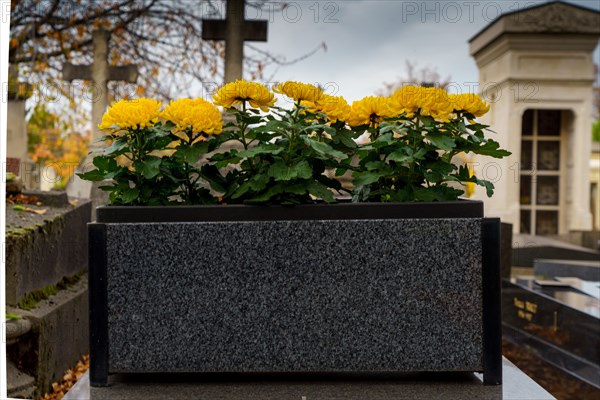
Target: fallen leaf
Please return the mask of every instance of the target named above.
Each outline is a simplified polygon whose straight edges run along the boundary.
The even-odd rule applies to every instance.
[[[38,210],[30,208],[26,207],[28,208],[24,208],[23,211],[34,213],[40,215],[42,215],[46,213],[47,211],[47,209],[42,209]]]

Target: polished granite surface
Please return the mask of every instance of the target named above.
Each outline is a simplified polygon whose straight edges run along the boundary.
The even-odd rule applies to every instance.
[[[62,400],[95,400],[106,399],[115,400],[140,399],[249,400],[351,400],[428,399],[460,400],[464,399],[547,400],[555,398],[528,377],[508,360],[503,359],[504,384],[500,386],[482,386],[480,374],[366,374],[288,375],[246,375],[242,374],[214,375],[152,375],[136,376],[112,375],[109,379],[109,386],[102,388],[90,388],[87,372]]]

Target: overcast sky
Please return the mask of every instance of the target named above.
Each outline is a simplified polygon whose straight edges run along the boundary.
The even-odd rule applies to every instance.
[[[468,40],[480,31],[500,14],[547,2],[506,0],[492,1],[409,1],[377,0],[324,1],[305,0],[301,1],[290,1],[287,9],[273,12],[273,3],[269,3],[260,16],[256,10],[247,9],[246,14],[247,19],[270,19],[267,43],[250,42],[251,45],[291,60],[309,52],[325,41],[327,49],[293,65],[267,68],[265,78],[271,77],[275,80],[296,80],[327,85],[329,91],[345,96],[350,101],[372,94],[383,87],[383,82],[393,82],[406,75],[405,61],[409,60],[421,67],[435,67],[443,78],[450,76],[454,82],[467,89],[469,83],[478,82],[478,71],[474,60],[469,54]],[[568,2],[600,11],[600,0],[569,0]],[[598,47],[594,55],[596,62],[600,63]]]

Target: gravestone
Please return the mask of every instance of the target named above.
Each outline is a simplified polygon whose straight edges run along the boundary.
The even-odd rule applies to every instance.
[[[202,40],[225,40],[225,66],[224,83],[229,83],[243,78],[243,51],[244,41],[267,41],[267,29],[268,25],[267,21],[249,21],[245,20],[245,0],[227,0],[226,15],[226,20],[218,20],[202,19]]]
[[[531,276],[520,276],[509,280],[504,280],[502,290],[503,336],[511,342],[531,350],[541,359],[564,371],[583,382],[596,388],[600,389],[600,315],[600,282],[588,282],[575,278],[546,277],[542,280]]]
[[[558,240],[539,236],[518,234],[514,236],[512,255],[512,259],[513,267],[520,267],[533,268],[535,259],[551,259],[574,260],[586,260],[595,261],[600,260],[600,251],[593,250],[588,248],[575,245]]]
[[[34,163],[29,159],[28,152],[28,145],[26,123],[26,112],[25,103],[31,94],[31,88],[27,83],[18,82],[18,71],[14,65],[9,65],[9,79],[7,109],[7,139],[6,143],[7,155],[7,170],[14,173],[20,177],[25,187],[32,189],[38,188],[40,183],[40,174]]]
[[[114,81],[118,80],[132,83],[136,82],[138,75],[137,67],[133,65],[117,66],[109,66],[108,57],[110,33],[101,28],[93,32],[94,56],[93,65],[74,65],[66,62],[63,67],[63,80],[70,81],[79,79],[92,81],[96,94],[92,101],[92,131],[89,150],[93,152],[103,147],[98,141],[103,135],[98,127],[108,106],[108,81]],[[97,188],[105,182],[94,183],[80,179],[75,173],[67,186],[67,194],[72,197],[92,200],[92,214],[95,215],[95,206],[107,203],[108,195]],[[89,155],[82,160],[75,172],[86,172],[91,167],[93,156]]]
[[[542,259],[536,259],[534,262],[534,273],[536,276],[553,277],[573,277],[588,281],[600,282],[600,261],[584,260],[564,260]]]

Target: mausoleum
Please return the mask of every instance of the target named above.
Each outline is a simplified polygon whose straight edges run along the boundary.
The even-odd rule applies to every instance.
[[[475,58],[479,71],[479,91],[492,105],[491,111],[482,118],[482,122],[492,126],[502,147],[511,150],[513,156],[499,160],[484,159],[476,160],[475,170],[496,183],[496,196],[488,199],[482,191],[477,196],[484,200],[487,214],[513,224],[515,233],[546,235],[560,234],[576,230],[588,230],[592,228],[592,215],[590,207],[590,182],[591,132],[593,120],[593,98],[592,89],[595,78],[593,54],[600,35],[600,12],[556,1],[502,15],[470,39],[470,54]]]

